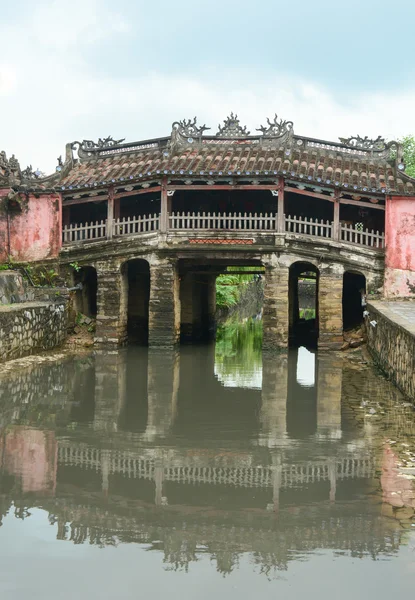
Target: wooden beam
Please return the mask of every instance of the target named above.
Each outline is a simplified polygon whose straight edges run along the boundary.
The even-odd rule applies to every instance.
[[[302,190],[288,186],[285,186],[285,191],[286,191],[315,198],[317,198],[325,200],[330,202],[334,202],[334,197],[332,196],[327,196],[323,194],[310,191],[306,190]]]
[[[354,200],[344,199],[340,199],[340,204],[345,204],[354,205],[367,208],[371,208],[379,210],[385,211],[385,206],[383,205],[375,204],[367,202],[363,202]]]
[[[80,198],[65,200],[64,198],[63,203],[63,207],[68,206],[80,204],[84,204],[92,202],[104,202],[106,201],[108,196],[106,195],[100,195],[102,196],[97,196]]]
[[[161,186],[155,186],[153,187],[141,189],[125,192],[119,192],[114,195],[114,198],[122,198],[137,195],[156,192],[161,192]]]
[[[279,185],[235,185],[227,184],[209,185],[168,185],[166,190],[173,191],[209,191],[213,190],[220,191],[256,191],[265,190],[263,191],[277,190]]]

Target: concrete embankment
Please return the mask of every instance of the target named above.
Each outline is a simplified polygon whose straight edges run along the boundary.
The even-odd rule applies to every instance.
[[[40,351],[52,349],[61,345],[66,339],[68,324],[68,291],[55,288],[38,288],[27,286],[18,272],[5,272],[0,274],[0,362],[23,357]]]
[[[415,401],[415,301],[373,301],[368,304],[367,309],[369,315],[366,319],[368,340],[368,348],[375,362],[397,387],[408,397]]]

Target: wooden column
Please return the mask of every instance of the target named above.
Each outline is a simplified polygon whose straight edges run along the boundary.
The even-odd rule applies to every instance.
[[[167,232],[169,223],[169,214],[171,206],[171,198],[167,194],[167,178],[163,177],[161,184],[161,197],[160,220],[160,232],[165,233]]]
[[[114,212],[114,188],[115,187],[111,186],[108,191],[107,215],[107,222],[106,235],[107,239],[112,239],[113,234]]]
[[[283,177],[279,177],[278,194],[278,202],[277,225],[277,229],[278,233],[284,233],[285,231],[284,197],[284,181]]]
[[[334,209],[333,222],[332,235],[332,239],[336,240],[340,240],[340,218],[339,220],[340,214],[340,194],[338,190],[336,190],[334,196],[334,205],[333,203]]]

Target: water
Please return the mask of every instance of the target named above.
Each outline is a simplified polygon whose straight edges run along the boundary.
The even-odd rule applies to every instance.
[[[389,598],[397,593],[411,595],[415,573],[415,541],[411,506],[415,506],[411,474],[414,427],[413,411],[391,386],[362,361],[358,352],[350,360],[334,354],[314,354],[302,347],[282,357],[261,359],[260,324],[249,322],[220,330],[216,346],[184,347],[176,354],[149,354],[140,348],[60,360],[3,375],[0,379],[0,598],[27,599],[137,598],[141,596],[196,599],[218,597],[238,600],[269,597],[332,599]],[[398,468],[406,467],[406,478],[399,475]]]

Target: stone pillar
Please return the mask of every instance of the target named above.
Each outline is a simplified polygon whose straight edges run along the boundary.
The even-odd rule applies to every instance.
[[[148,410],[147,425],[145,433],[146,440],[151,441],[158,437],[164,437],[170,432],[175,420],[177,412],[177,401],[179,385],[179,370],[180,364],[178,352],[164,351],[150,351],[148,358],[148,373],[147,384]]]
[[[260,444],[265,446],[272,447],[279,445],[286,438],[287,420],[288,371],[288,359],[286,355],[283,355],[277,359],[269,355],[265,354],[262,361],[263,367],[260,418],[261,429]]]
[[[97,352],[95,359],[95,407],[93,427],[96,431],[113,432],[118,431],[118,423],[120,414],[125,402],[126,396],[126,363],[124,353],[118,352]]]
[[[176,261],[163,258],[156,258],[150,266],[150,290],[149,313],[149,347],[172,348],[179,342],[180,328],[180,303],[179,280]]]
[[[342,388],[342,360],[334,355],[324,354],[317,354],[317,430],[319,435],[334,439],[341,437],[341,410]]]
[[[265,269],[264,282],[263,325],[263,351],[266,352],[284,349],[288,348],[289,320],[288,298],[289,278],[289,271],[288,267],[278,265],[278,258],[274,255],[264,262]]]
[[[98,343],[118,346],[124,344],[127,338],[127,310],[128,288],[128,280],[118,264],[113,264],[110,262],[99,262],[96,264],[98,285],[97,286],[97,318],[95,342]]]
[[[343,329],[342,306],[343,282],[343,267],[340,265],[324,265],[320,267],[320,273],[318,283],[318,307],[319,333],[318,348],[322,350],[336,350],[340,349],[343,343]]]

